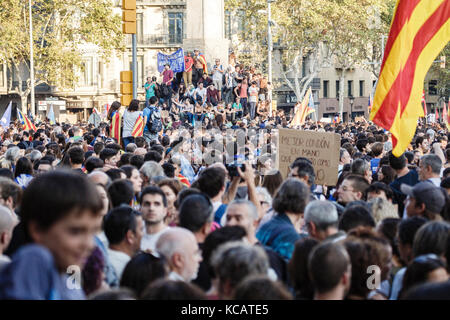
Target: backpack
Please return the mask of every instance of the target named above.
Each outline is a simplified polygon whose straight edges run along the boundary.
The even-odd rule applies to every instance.
[[[151,112],[148,120],[146,125],[149,131],[149,132],[154,134],[160,132],[162,128],[161,113],[159,109],[154,107],[149,108]]]
[[[168,97],[170,92],[168,91],[170,90],[168,86],[165,84],[161,84],[160,87],[160,96],[161,94],[160,98],[164,98]]]

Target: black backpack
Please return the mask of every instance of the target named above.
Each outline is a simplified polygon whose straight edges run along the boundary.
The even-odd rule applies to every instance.
[[[161,111],[156,107],[151,106],[149,107],[150,111],[149,119],[147,119],[147,123],[146,125],[150,133],[155,134],[160,132],[162,128],[161,113]]]

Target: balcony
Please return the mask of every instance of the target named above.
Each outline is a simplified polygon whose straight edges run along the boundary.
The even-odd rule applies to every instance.
[[[186,39],[186,34],[180,35],[182,34],[160,34],[158,35],[145,35],[137,36],[137,45],[139,46],[158,47],[156,48],[165,47],[178,47],[183,45],[183,39]],[[127,45],[130,46],[132,45],[131,35],[128,39]]]

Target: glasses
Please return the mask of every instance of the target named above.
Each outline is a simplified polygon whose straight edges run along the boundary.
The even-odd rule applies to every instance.
[[[421,255],[417,257],[413,260],[413,262],[424,263],[435,260],[436,261],[441,261],[441,259],[435,254],[424,254],[426,255]]]

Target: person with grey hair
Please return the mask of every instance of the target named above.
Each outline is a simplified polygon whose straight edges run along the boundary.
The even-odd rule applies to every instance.
[[[21,157],[20,148],[16,146],[7,149],[5,153],[4,159],[1,161],[0,166],[2,168],[12,169],[19,157],[20,158]]]
[[[272,197],[269,192],[265,187],[257,187],[256,190],[259,202],[260,202],[263,212],[266,213],[269,211],[272,205]]]
[[[343,168],[345,164],[350,164],[352,159],[348,151],[344,148],[340,148],[339,162],[338,169],[338,174],[339,176],[342,172]]]
[[[159,254],[165,257],[168,262],[171,272],[168,278],[171,280],[189,282],[196,278],[202,257],[195,237],[193,233],[186,229],[178,227],[173,227],[162,234],[159,238],[156,244],[156,249]]]
[[[235,288],[248,276],[257,275],[267,275],[269,268],[269,263],[267,255],[262,248],[238,241],[231,242],[228,242],[222,245],[215,250],[211,258],[211,264],[214,269],[218,282],[218,288],[217,288],[219,299],[230,299],[233,297]]]
[[[100,184],[107,188],[111,185],[112,181],[110,177],[104,172],[100,170],[94,170],[94,171],[89,174],[88,173],[88,178],[93,182],[96,184]]]
[[[418,169],[419,179],[421,181],[428,181],[433,183],[436,187],[440,187],[441,180],[440,177],[442,165],[442,161],[438,155],[432,154],[428,154],[421,157],[420,160]]]
[[[134,153],[137,148],[137,145],[134,143],[130,143],[126,146],[125,151],[130,153]]]
[[[164,176],[165,177],[164,171],[161,165],[154,161],[146,161],[142,166],[139,171],[140,171],[143,181],[142,188],[151,184],[153,178],[160,176]]]
[[[40,160],[42,157],[42,153],[38,150],[34,150],[30,152],[28,156],[31,162],[34,164],[36,160],[37,161]]]
[[[328,201],[320,200],[310,202],[305,209],[305,222],[310,237],[319,241],[322,241],[328,239],[333,239],[344,236],[346,234],[342,231],[338,231],[338,219],[339,219],[336,207],[334,204]]]
[[[273,208],[277,213],[273,218],[263,225],[261,225],[256,235],[257,239],[264,245],[271,247],[274,251],[281,255],[286,260],[290,260],[294,248],[295,242],[302,237],[299,233],[301,229],[304,211],[310,199],[310,189],[305,183],[295,178],[287,178],[280,187],[273,201]]]
[[[370,163],[362,159],[357,159],[352,162],[351,167],[351,173],[354,174],[362,176],[369,182],[369,185],[372,181],[372,171],[370,165]]]
[[[16,222],[11,213],[9,208],[8,208],[0,204],[0,270],[11,261],[9,257],[3,254],[9,244],[12,237],[13,230],[16,224]]]
[[[255,205],[250,201],[242,199],[238,199],[230,203],[225,214],[222,218],[222,225],[227,226],[240,226],[244,228],[247,234],[246,239],[251,244],[260,246],[264,249],[269,259],[271,268],[277,278],[284,281],[287,280],[287,265],[283,258],[276,252],[272,249],[266,246],[261,246],[261,245],[256,237],[256,228],[258,224],[258,211]]]

